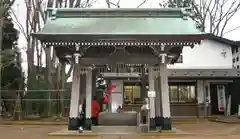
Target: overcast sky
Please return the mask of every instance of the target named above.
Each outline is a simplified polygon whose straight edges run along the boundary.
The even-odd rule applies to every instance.
[[[26,10],[25,1],[27,0],[16,0],[15,5],[14,3],[13,9],[16,14],[18,22],[24,27],[25,27],[26,14]],[[120,3],[121,8],[135,8],[144,0],[121,0]],[[226,30],[230,30],[235,27],[240,26],[240,12],[238,12],[228,23]],[[141,8],[159,8],[159,4],[158,4],[160,0],[147,0],[147,1],[143,6],[142,4]],[[240,28],[238,28],[238,29],[232,32],[225,35],[224,37],[225,37],[232,40],[239,40],[240,42]],[[107,8],[107,6],[105,0],[95,0],[96,2],[94,3],[92,8]],[[26,43],[24,35],[21,32],[19,40],[19,46],[22,48],[26,48]],[[26,55],[27,54],[23,53],[23,68],[26,68],[22,70],[27,70],[27,64]],[[47,1],[48,0],[43,0],[43,4],[44,6]],[[112,0],[112,2],[117,3],[115,2],[119,0]],[[43,61],[45,61],[45,58],[43,58]],[[230,2],[233,0],[229,0]]]

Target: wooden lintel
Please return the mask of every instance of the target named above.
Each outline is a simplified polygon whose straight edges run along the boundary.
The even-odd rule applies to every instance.
[[[144,64],[153,65],[160,64],[160,60],[158,58],[154,57],[144,57],[140,58],[142,57],[134,58],[127,58],[113,59],[110,57],[106,58],[83,58],[80,60],[80,64],[85,65],[93,65],[91,64],[98,65],[104,65],[108,64],[108,65],[120,63],[119,64],[123,63],[121,64]]]

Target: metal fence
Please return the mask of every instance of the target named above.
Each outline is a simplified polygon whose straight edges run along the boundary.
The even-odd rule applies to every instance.
[[[2,119],[9,120],[34,120],[47,119],[51,120],[58,119],[65,119],[65,117],[68,117],[70,105],[70,92],[66,90],[30,90],[26,91],[22,90],[1,90],[0,95],[0,114],[2,118]]]

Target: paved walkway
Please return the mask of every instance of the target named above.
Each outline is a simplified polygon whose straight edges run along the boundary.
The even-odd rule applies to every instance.
[[[240,118],[237,117],[239,116],[234,115],[232,116],[221,116],[216,119],[217,122],[229,123],[236,124],[240,124]]]
[[[240,125],[236,124],[213,123],[211,122],[203,121],[196,124],[178,125],[175,126],[177,131],[177,133],[188,134],[188,136],[186,137],[175,137],[173,138],[188,139],[239,139],[240,137]],[[67,127],[65,126],[60,126],[62,125],[56,126],[36,126],[30,125],[26,126],[22,125],[15,125],[9,126],[4,125],[0,126],[0,139],[14,139],[18,138],[35,139],[62,139],[75,138],[79,138],[79,136],[73,137],[53,137],[46,135],[50,132],[53,132]],[[112,136],[110,137],[103,137],[100,139],[136,139],[139,137],[130,136],[126,136],[121,138],[117,136],[116,137]],[[143,139],[153,139],[158,137],[141,137]],[[170,139],[172,139],[170,137],[165,137]],[[159,137],[159,138],[166,138],[162,137]]]

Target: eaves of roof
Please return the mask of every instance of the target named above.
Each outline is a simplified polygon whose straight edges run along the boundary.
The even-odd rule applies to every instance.
[[[210,33],[206,34],[204,34],[206,39],[212,40],[222,43],[227,44],[233,47],[237,47],[240,46],[240,41],[234,41],[226,38],[220,37]]]

